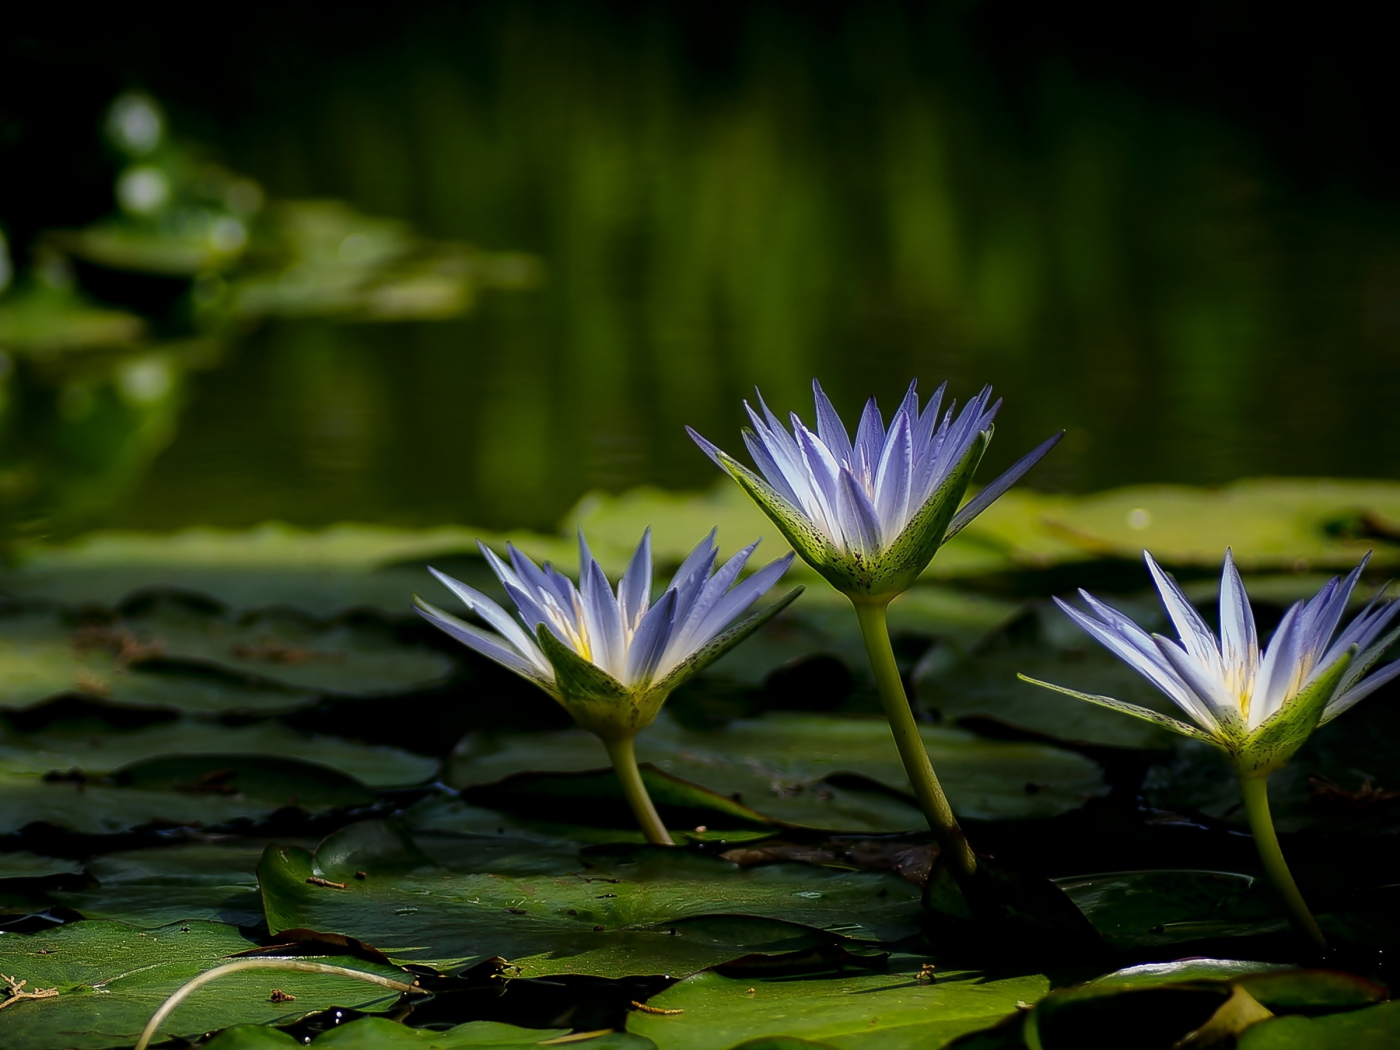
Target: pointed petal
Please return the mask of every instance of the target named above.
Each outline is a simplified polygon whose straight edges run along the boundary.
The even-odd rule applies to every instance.
[[[582,609],[587,628],[587,636],[592,647],[592,654],[583,654],[615,678],[621,677],[625,665],[626,647],[620,610],[615,596],[601,567],[590,558],[586,572],[581,582]]]
[[[659,661],[669,642],[675,627],[676,595],[675,590],[668,590],[657,603],[642,617],[629,646],[623,682],[634,689],[650,681],[654,676]]]
[[[1000,476],[983,488],[959,510],[950,523],[945,540],[955,535],[969,524],[1012,486],[1044,457],[1063,437],[1065,431],[1060,431],[1025,455]]]
[[[668,673],[653,689],[667,695],[676,688],[683,684],[744,640],[798,597],[804,588],[799,586],[769,605],[749,616],[713,639],[700,649],[692,653],[679,665]]]
[[[683,635],[678,633],[662,661],[663,670],[685,660],[691,653],[702,647],[725,630],[731,622],[741,615],[760,597],[774,586],[791,564],[793,557],[791,553],[765,566],[727,592],[720,595],[711,607],[697,620],[687,626]]]
[[[1227,548],[1222,574],[1219,601],[1221,632],[1221,656],[1227,674],[1243,688],[1253,688],[1259,658],[1256,625],[1250,604],[1230,549]]]
[[[881,534],[878,516],[870,500],[851,472],[843,468],[840,479],[837,511],[846,549],[872,556],[881,549]]]
[[[867,401],[859,423],[853,449],[851,469],[863,477],[872,478],[882,450],[885,428],[874,397]]]
[[[1188,686],[1166,660],[1152,638],[1134,624],[1131,631],[1117,625],[1099,623],[1056,597],[1055,604],[1078,625],[1111,652],[1138,672],[1204,729],[1211,732],[1217,731],[1218,724],[1210,706]]]
[[[1181,735],[1216,744],[1214,737],[1200,729],[1152,710],[1106,696],[1085,693],[1018,674],[1020,680],[1139,718]]]
[[[1248,723],[1253,727],[1260,725],[1281,708],[1294,684],[1300,657],[1298,641],[1304,603],[1300,601],[1287,609],[1262,656],[1251,697]]]
[[[635,630],[639,619],[646,611],[650,601],[652,582],[652,560],[651,527],[648,525],[619,584],[618,597],[624,624],[628,630]]]
[[[1199,613],[1186,597],[1174,580],[1161,567],[1147,550],[1143,550],[1144,559],[1169,616],[1177,630],[1184,648],[1203,669],[1208,669],[1218,678],[1221,662],[1221,655],[1215,636]]]
[[[542,672],[549,667],[530,634],[523,629],[517,620],[488,597],[471,587],[429,566],[428,571],[451,591],[472,611],[476,613],[500,634],[506,641],[523,655],[532,660]]]
[[[1361,700],[1400,675],[1400,659],[1390,663],[1362,680],[1357,684],[1346,690],[1339,690],[1325,709],[1319,724],[1325,724],[1352,707]]]
[[[901,531],[908,518],[913,465],[912,433],[908,413],[901,407],[894,416],[876,472],[874,490],[874,504],[879,520],[882,537],[894,538]]]
[[[1231,692],[1209,666],[1205,666],[1173,640],[1159,635],[1154,635],[1158,648],[1176,673],[1192,692],[1208,705],[1218,733],[1237,734],[1243,731],[1246,723],[1240,704],[1240,698]]]
[[[506,668],[552,691],[553,687],[553,675],[537,667],[502,639],[469,624],[414,595],[413,606],[418,615],[466,646]]]
[[[685,639],[723,596],[738,577],[757,546],[758,540],[733,555],[715,574],[705,581],[696,593],[677,609],[677,626],[673,636],[675,646],[683,646]]]
[[[847,462],[851,459],[852,447],[848,433],[829,399],[820,386],[814,378],[813,388],[816,411],[817,432],[823,444],[841,461]]]

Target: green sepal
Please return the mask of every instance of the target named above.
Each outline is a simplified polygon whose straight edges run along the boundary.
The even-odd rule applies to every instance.
[[[894,595],[907,590],[927,567],[944,541],[947,529],[958,508],[991,439],[992,431],[990,427],[978,435],[960,461],[870,568],[866,593],[874,595]]]
[[[860,582],[857,560],[850,555],[837,549],[830,539],[815,525],[802,510],[781,494],[763,478],[721,450],[716,450],[720,464],[769,518],[800,557],[839,590],[848,592]]]
[[[1209,732],[1161,713],[1110,697],[1080,692],[1069,688],[1035,679],[1020,673],[1016,676],[1022,681],[1058,692],[1113,710],[1128,714],[1178,734],[1219,746],[1220,742]]]
[[[689,657],[659,682],[649,687],[649,692],[657,694],[664,700],[672,691],[692,678],[747,638],[790,604],[803,592],[804,587],[798,586],[769,605],[750,615],[716,637]]]
[[[1233,758],[1238,771],[1243,774],[1260,774],[1280,769],[1316,729],[1328,703],[1336,692],[1357,651],[1357,646],[1353,645],[1310,685],[1284,704],[1247,737]]]
[[[582,727],[605,738],[633,734],[652,719],[639,720],[635,694],[615,678],[559,640],[544,623],[536,626],[536,636],[542,650],[555,672],[554,688],[556,697]]]

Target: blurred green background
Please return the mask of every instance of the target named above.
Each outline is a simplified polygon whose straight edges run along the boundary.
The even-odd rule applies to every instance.
[[[1389,415],[1400,367],[1400,217],[1378,40],[1342,16],[1291,26],[1240,5],[1139,8],[986,4],[715,5],[492,3],[326,16],[308,10],[242,8],[219,26],[100,24],[4,37],[0,110],[0,506],[7,536],[66,536],[90,527],[158,528],[281,520],[312,526],[343,520],[548,528],[589,489],[709,487],[717,475],[684,435],[683,423],[736,447],[742,400],[756,383],[776,408],[809,411],[813,375],[850,412],[870,393],[892,403],[912,375],[964,397],[989,382],[1007,399],[989,466],[999,468],[1056,428],[1069,436],[1032,478],[1038,488],[1079,492],[1146,480],[1210,484],[1255,475],[1391,476],[1400,439]]]

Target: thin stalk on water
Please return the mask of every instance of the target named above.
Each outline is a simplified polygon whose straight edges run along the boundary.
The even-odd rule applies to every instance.
[[[1326,939],[1306,904],[1291,874],[1281,850],[1270,814],[1267,791],[1267,775],[1241,775],[1240,780],[1247,817],[1258,852],[1268,878],[1283,901],[1296,928],[1323,950],[1327,949]]]
[[[852,597],[852,602],[858,618],[884,710],[891,727],[895,742],[912,787],[943,855],[951,861],[957,873],[969,877],[976,871],[976,859],[955,817],[939,782],[921,737],[898,670],[889,635],[887,616],[888,598],[858,599]]]
[[[333,975],[352,978],[375,984],[390,990],[408,994],[426,994],[425,990],[408,984],[363,971],[329,964],[286,959],[242,959],[216,967],[197,976],[172,993],[156,1011],[141,1033],[133,1050],[146,1050],[164,1021],[186,997],[202,986],[227,975],[252,969],[273,970]]]
[[[652,844],[670,846],[674,843],[649,796],[636,761],[633,736],[603,740],[624,793],[648,841]]]

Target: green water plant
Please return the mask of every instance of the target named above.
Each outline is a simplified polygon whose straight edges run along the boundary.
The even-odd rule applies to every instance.
[[[1367,675],[1400,635],[1400,627],[1390,628],[1400,604],[1377,595],[1345,628],[1338,628],[1366,563],[1365,558],[1345,579],[1333,578],[1315,595],[1288,608],[1267,647],[1260,647],[1254,616],[1231,552],[1227,550],[1221,578],[1218,637],[1148,551],[1143,556],[1180,640],[1146,632],[1125,615],[1081,590],[1088,614],[1056,598],[1058,606],[1085,631],[1143,675],[1190,718],[1188,722],[1110,697],[1085,693],[1021,675],[1026,681],[1146,720],[1218,748],[1237,773],[1249,824],[1266,874],[1284,902],[1296,927],[1322,949],[1327,943],[1286,865],[1270,815],[1266,784],[1320,725],[1325,724],[1400,673],[1400,660]]]
[[[759,471],[755,472],[688,427],[691,437],[766,513],[801,557],[852,602],[897,747],[915,793],[942,850],[964,876],[976,871],[976,860],[946,798],[921,739],[893,654],[887,619],[888,603],[915,583],[940,548],[1017,481],[1060,439],[1054,435],[961,505],[990,439],[1000,401],[993,403],[987,386],[957,413],[953,404],[943,411],[944,383],[921,409],[914,382],[887,427],[873,398],[866,404],[853,440],[820,386],[815,380],[816,430],[810,430],[794,412],[790,432],[758,396],[762,414],[745,404],[754,429],[743,431],[743,439]]]
[[[649,842],[673,844],[646,790],[635,758],[634,739],[653,720],[670,693],[734,647],[798,596],[800,587],[758,611],[743,615],[784,573],[794,557],[789,553],[742,580],[738,579],[758,543],[748,545],[718,568],[714,530],[685,559],[659,598],[653,602],[650,529],[646,531],[615,591],[579,532],[580,579],[577,585],[546,562],[542,567],[508,544],[508,563],[483,544],[480,549],[516,607],[516,617],[470,586],[430,568],[430,572],[495,631],[485,632],[414,595],[414,610],[450,636],[544,689],[584,728],[602,740],[627,799]]]

